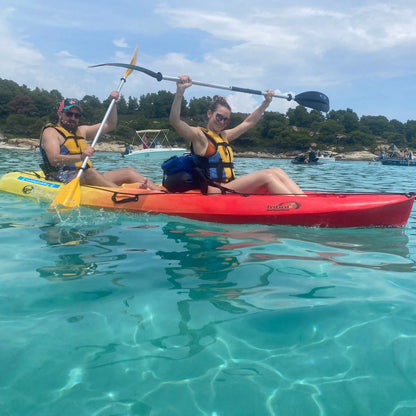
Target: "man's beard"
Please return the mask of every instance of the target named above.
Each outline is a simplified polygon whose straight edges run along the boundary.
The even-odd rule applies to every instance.
[[[78,128],[78,124],[76,123],[64,122],[61,118],[60,121],[61,126],[71,133],[75,133],[76,132]]]

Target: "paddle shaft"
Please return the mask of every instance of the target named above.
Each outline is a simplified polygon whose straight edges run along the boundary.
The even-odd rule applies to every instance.
[[[244,88],[232,86],[229,86],[214,84],[207,83],[193,80],[191,84],[195,85],[214,88],[228,90],[238,92],[246,93],[256,95],[261,95],[266,96],[268,92],[265,92],[258,90]],[[168,81],[179,82],[182,80],[178,77],[164,76],[162,75],[162,79]],[[282,98],[286,99],[289,101],[293,99],[293,96],[290,94],[284,95],[274,94],[273,97]]]
[[[106,122],[115,104],[116,100],[113,98],[110,103],[109,107],[108,107],[103,119],[97,132],[91,145],[94,148],[104,128]],[[83,171],[84,171],[89,159],[88,155],[84,160],[82,165],[77,175],[78,178],[82,175]],[[118,88],[117,91],[120,92],[122,87],[126,81],[126,77],[122,77]]]

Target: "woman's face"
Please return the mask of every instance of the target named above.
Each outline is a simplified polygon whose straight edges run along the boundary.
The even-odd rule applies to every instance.
[[[208,125],[207,127],[211,130],[215,132],[219,132],[223,130],[228,124],[230,120],[231,112],[230,110],[223,106],[219,105],[215,111],[208,110]]]

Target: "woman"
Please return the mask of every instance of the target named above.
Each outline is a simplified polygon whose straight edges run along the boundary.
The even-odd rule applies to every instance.
[[[242,193],[261,194],[267,193],[274,194],[303,194],[301,188],[280,168],[268,169],[248,174],[235,179],[232,161],[233,161],[232,151],[229,143],[238,138],[257,123],[272,100],[274,92],[268,89],[263,103],[241,123],[232,129],[224,130],[230,120],[231,108],[223,97],[216,96],[207,113],[208,118],[207,129],[200,127],[192,127],[180,119],[181,103],[185,90],[193,84],[190,76],[179,76],[180,80],[177,84],[177,89],[172,106],[169,119],[172,125],[180,135],[191,142],[192,151],[195,155],[200,156],[199,160],[207,160],[206,166],[209,165],[209,177],[217,183],[226,183],[226,188]],[[210,186],[207,193],[220,193],[220,189]]]

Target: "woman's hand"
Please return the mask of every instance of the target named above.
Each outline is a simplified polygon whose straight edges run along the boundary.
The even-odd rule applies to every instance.
[[[178,77],[179,79],[179,81],[177,83],[177,91],[183,92],[184,90],[192,85],[192,79],[187,75],[182,75]]]
[[[271,102],[275,93],[273,90],[268,89],[267,91],[266,89],[266,94],[264,100],[264,104],[266,104],[268,106]]]

